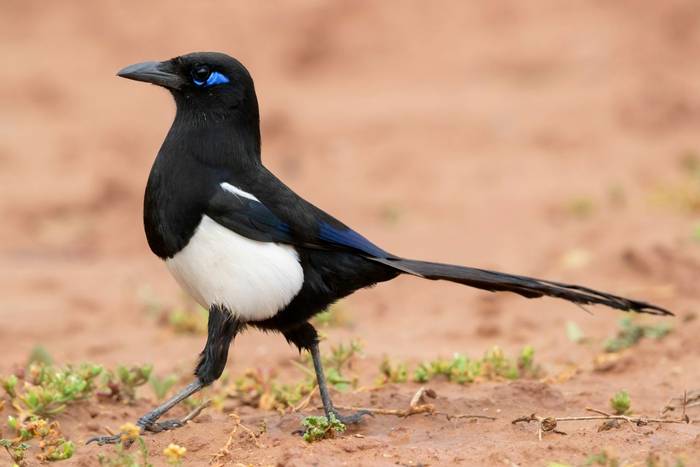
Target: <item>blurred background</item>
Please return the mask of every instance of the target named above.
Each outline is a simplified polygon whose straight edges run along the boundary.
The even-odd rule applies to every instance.
[[[658,380],[673,378],[681,389],[700,377],[680,354],[698,351],[696,310],[700,264],[700,7],[697,1],[539,1],[428,2],[310,1],[292,2],[32,1],[0,3],[0,213],[0,371],[14,367],[40,342],[57,361],[151,362],[164,371],[191,366],[204,341],[200,335],[172,335],[148,309],[187,306],[186,298],[146,244],[141,219],[142,197],[149,169],[175,113],[171,97],[162,89],[116,78],[115,73],[124,66],[146,60],[162,60],[193,51],[222,51],[241,59],[254,78],[261,107],[264,161],[268,167],[301,195],[340,218],[389,251],[410,257],[464,264],[573,282],[653,301],[680,314],[674,325],[684,327],[636,369],[656,368]],[[572,320],[590,337],[612,335],[621,314],[597,307],[592,316],[567,303],[488,294],[448,284],[402,278],[342,302],[352,326],[326,330],[332,341],[361,335],[370,360],[388,353],[411,361],[457,351],[478,354],[494,342],[509,350],[532,344],[547,363],[556,367],[588,353],[568,341],[564,325]],[[296,353],[278,336],[249,332],[237,341],[230,360],[237,365],[284,365]]]

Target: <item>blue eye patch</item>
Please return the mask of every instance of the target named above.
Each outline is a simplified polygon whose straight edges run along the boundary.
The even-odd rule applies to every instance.
[[[193,82],[196,86],[201,87],[208,87],[216,85],[221,84],[229,83],[230,81],[226,76],[216,71],[212,71],[204,82],[193,78]]]

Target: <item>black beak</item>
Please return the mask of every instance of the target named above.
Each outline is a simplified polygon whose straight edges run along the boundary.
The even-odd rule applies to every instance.
[[[127,66],[118,72],[117,76],[133,80],[146,82],[171,89],[180,89],[185,83],[183,79],[177,74],[169,62],[162,62],[150,61]]]

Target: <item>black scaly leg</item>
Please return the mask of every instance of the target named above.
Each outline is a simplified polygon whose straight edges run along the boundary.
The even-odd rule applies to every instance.
[[[174,429],[184,425],[182,420],[176,419],[159,422],[157,420],[175,406],[204,387],[212,383],[221,376],[226,364],[230,344],[236,334],[242,330],[242,324],[225,309],[218,306],[212,306],[209,312],[207,341],[203,350],[200,355],[200,360],[195,370],[196,380],[187,386],[165,402],[143,416],[135,423],[140,427],[142,432],[160,432]],[[121,439],[121,434],[111,436],[102,436],[89,439],[86,444],[95,442],[99,445],[119,443]]]
[[[368,411],[362,410],[346,416],[340,415],[334,407],[330,396],[323,368],[319,347],[319,341],[317,332],[313,326],[307,322],[300,326],[291,330],[284,332],[285,338],[300,349],[306,349],[311,353],[319,390],[323,405],[326,418],[332,414],[340,421],[345,424],[355,424],[360,422],[365,415],[373,415]]]

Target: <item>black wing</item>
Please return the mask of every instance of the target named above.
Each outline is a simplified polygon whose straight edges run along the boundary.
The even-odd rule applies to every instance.
[[[277,214],[260,201],[219,188],[210,200],[205,214],[223,226],[245,237],[258,241],[284,243],[303,247],[339,251],[352,251],[369,257],[388,258],[395,257],[377,246],[360,234],[341,223],[319,209],[315,208],[298,197],[294,200],[297,204],[299,215],[295,216],[290,206],[286,206],[284,210],[279,209]]]

